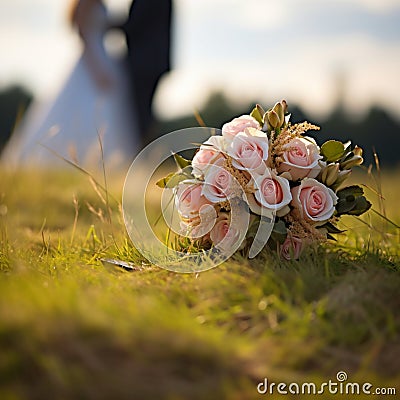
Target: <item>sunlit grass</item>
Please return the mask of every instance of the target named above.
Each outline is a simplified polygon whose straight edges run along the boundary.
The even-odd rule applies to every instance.
[[[63,172],[30,172],[2,173],[0,184],[0,399],[53,398],[231,399],[257,399],[256,385],[265,377],[274,382],[320,382],[334,378],[339,370],[347,371],[350,381],[370,381],[376,386],[396,386],[400,392],[400,295],[399,230],[391,223],[370,212],[359,220],[350,217],[342,220],[346,232],[338,237],[338,242],[309,249],[299,261],[283,262],[273,253],[265,253],[253,261],[238,255],[219,267],[200,274],[177,274],[149,265],[130,244],[123,224],[119,204],[123,182],[123,174],[109,178],[110,204],[104,202],[86,177],[71,169]],[[385,198],[383,210],[374,191],[365,190],[378,212],[383,213],[397,225],[400,221],[398,203],[400,188],[394,184],[398,171],[382,173],[382,193]],[[102,257],[117,258],[134,263],[139,268],[132,273],[101,263]],[[355,179],[373,187],[367,174]]]

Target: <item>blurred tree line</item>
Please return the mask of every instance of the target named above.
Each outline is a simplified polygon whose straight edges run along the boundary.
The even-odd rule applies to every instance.
[[[298,105],[288,103],[292,123],[301,122],[305,120],[321,126],[321,130],[317,132],[310,132],[310,136],[314,137],[319,145],[330,139],[336,139],[344,142],[350,140],[364,149],[365,166],[374,163],[374,149],[378,155],[381,166],[392,167],[400,164],[399,152],[400,146],[400,123],[382,108],[376,106],[371,108],[361,119],[357,120],[348,116],[339,102],[335,108],[326,119],[320,119],[307,115]],[[199,112],[206,125],[212,127],[222,127],[222,124],[237,116],[250,113],[256,102],[243,106],[235,106],[221,91],[211,94],[204,106]],[[199,126],[196,118],[191,115],[167,121],[161,121],[161,128],[163,133],[192,126]],[[261,104],[264,108],[273,106],[273,104]]]
[[[355,144],[360,145],[364,150],[365,166],[373,162],[373,148],[377,152],[382,166],[390,167],[400,164],[398,152],[400,148],[400,123],[385,110],[377,106],[371,108],[359,121],[349,117],[339,101],[337,105],[328,117],[322,120],[306,115],[300,107],[289,103],[289,110],[292,114],[291,122],[300,122],[306,120],[321,126],[322,130],[312,134],[320,145],[328,139],[337,139],[343,141],[351,140]],[[32,100],[32,95],[24,89],[18,86],[13,86],[0,91],[0,151],[4,146],[15,126]],[[249,113],[254,106],[256,102],[241,106],[237,106],[221,92],[216,92],[211,94],[199,113],[207,127],[222,127],[222,124],[239,115]],[[159,122],[160,133],[166,133],[180,129],[200,125],[193,114],[169,120],[163,120]],[[274,104],[262,104],[265,108]]]

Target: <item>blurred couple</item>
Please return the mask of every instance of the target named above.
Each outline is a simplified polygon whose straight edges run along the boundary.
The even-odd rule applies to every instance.
[[[100,0],[77,0],[72,5],[70,15],[71,24],[78,32],[83,44],[82,55],[55,100],[43,110],[37,105],[32,106],[12,136],[2,155],[3,163],[30,166],[37,165],[45,167],[60,164],[60,159],[57,155],[71,160],[85,167],[98,164],[103,159],[99,141],[100,135],[106,167],[126,167],[141,148],[153,139],[155,135],[154,120],[152,112],[152,101],[158,82],[162,75],[170,69],[171,0],[133,0],[127,20],[121,24],[117,23],[109,18],[105,4]],[[104,37],[108,30],[115,28],[120,29],[125,33],[128,52],[125,59],[118,59],[108,54],[104,46]]]

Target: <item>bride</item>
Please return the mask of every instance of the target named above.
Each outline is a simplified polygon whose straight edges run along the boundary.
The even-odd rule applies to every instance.
[[[78,31],[85,47],[80,59],[55,100],[47,108],[44,113],[33,107],[27,112],[26,116],[4,150],[2,157],[4,163],[9,165],[50,166],[67,164],[61,158],[66,158],[86,167],[98,164],[102,159],[102,147],[107,168],[127,166],[133,159],[138,149],[138,136],[135,109],[129,96],[128,76],[121,61],[107,55],[102,41],[108,26],[108,19],[105,6],[101,0],[78,0],[72,8],[71,22]]]

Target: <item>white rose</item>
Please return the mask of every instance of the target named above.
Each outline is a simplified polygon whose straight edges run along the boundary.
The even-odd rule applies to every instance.
[[[268,158],[268,138],[265,132],[251,128],[247,128],[244,132],[240,132],[235,136],[227,150],[228,155],[233,158],[232,165],[238,169],[250,171],[262,174],[265,170],[266,166],[265,162]]]
[[[223,125],[222,130],[222,135],[226,137],[231,139],[239,133],[244,132],[246,128],[250,128],[261,129],[260,125],[256,119],[249,115],[242,115],[242,116],[235,118],[230,122]]]

